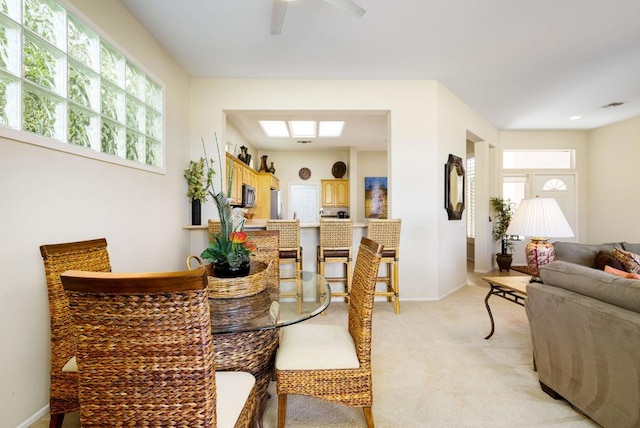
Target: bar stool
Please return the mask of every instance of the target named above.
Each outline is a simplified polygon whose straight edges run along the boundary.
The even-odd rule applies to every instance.
[[[382,282],[386,284],[386,291],[376,291],[375,296],[386,296],[388,302],[394,301],[394,307],[396,315],[400,313],[399,289],[398,272],[401,219],[370,219],[368,223],[368,228],[367,237],[375,242],[384,246],[382,253],[381,264],[386,264],[386,276],[378,276],[378,282]]]
[[[349,296],[351,288],[352,268],[352,254],[353,224],[351,219],[321,218],[320,225],[320,242],[317,253],[317,265],[318,273],[324,277],[329,283],[336,282],[344,284],[344,292],[331,291],[332,296],[341,297],[345,297],[345,301],[349,302]],[[339,263],[344,265],[344,276],[340,277],[325,277],[325,263]]]
[[[215,220],[209,219],[208,222],[208,228],[209,240],[213,242],[213,237],[221,231],[221,224],[220,220]]]
[[[300,245],[300,224],[298,219],[295,220],[267,220],[266,226],[266,230],[277,230],[280,234],[279,253],[280,265],[290,264],[295,266],[296,273],[302,270],[302,249]]]

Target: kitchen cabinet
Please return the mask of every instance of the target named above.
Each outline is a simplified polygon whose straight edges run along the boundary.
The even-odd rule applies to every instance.
[[[257,187],[257,172],[241,161],[228,153],[226,155],[226,170],[228,175],[231,167],[233,169],[230,196],[231,198],[231,204],[240,204],[242,201],[242,186],[244,183],[253,187]],[[225,180],[225,186],[228,186],[228,180]]]
[[[322,207],[349,207],[349,180],[343,179],[336,179],[334,180],[321,180],[322,188]]]
[[[256,219],[270,219],[271,199],[271,190],[279,190],[279,180],[272,174],[268,172],[260,172],[256,174],[257,185],[256,183],[257,195],[257,201],[256,206],[252,211]]]

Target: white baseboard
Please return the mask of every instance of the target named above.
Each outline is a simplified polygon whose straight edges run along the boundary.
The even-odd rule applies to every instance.
[[[17,428],[28,428],[43,417],[45,415],[49,413],[49,406],[48,404],[42,408],[35,413],[27,419],[18,425]]]

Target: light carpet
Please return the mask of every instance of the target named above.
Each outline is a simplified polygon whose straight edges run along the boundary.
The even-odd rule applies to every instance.
[[[376,302],[374,312],[372,358],[373,370],[374,418],[377,428],[416,427],[595,427],[599,426],[561,400],[555,400],[541,391],[533,366],[528,324],[524,308],[493,295],[490,301],[497,328],[492,338],[485,340],[491,325],[483,302],[489,286],[470,285],[437,302],[401,302],[401,315],[394,315],[392,303]],[[307,397],[290,396],[288,402],[287,428],[366,427],[362,410]],[[346,324],[346,304],[334,301],[329,308],[327,316],[319,316],[305,322]],[[269,389],[271,394],[263,420],[264,428],[277,427],[277,399],[273,382]],[[66,417],[64,427],[79,427],[77,413]],[[33,427],[46,426],[47,416]]]

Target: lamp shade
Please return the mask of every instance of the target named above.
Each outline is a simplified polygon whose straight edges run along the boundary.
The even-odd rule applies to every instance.
[[[574,237],[573,232],[562,212],[557,202],[554,198],[543,198],[538,197],[534,198],[521,200],[511,221],[506,231],[507,235],[518,235],[532,237]]]

